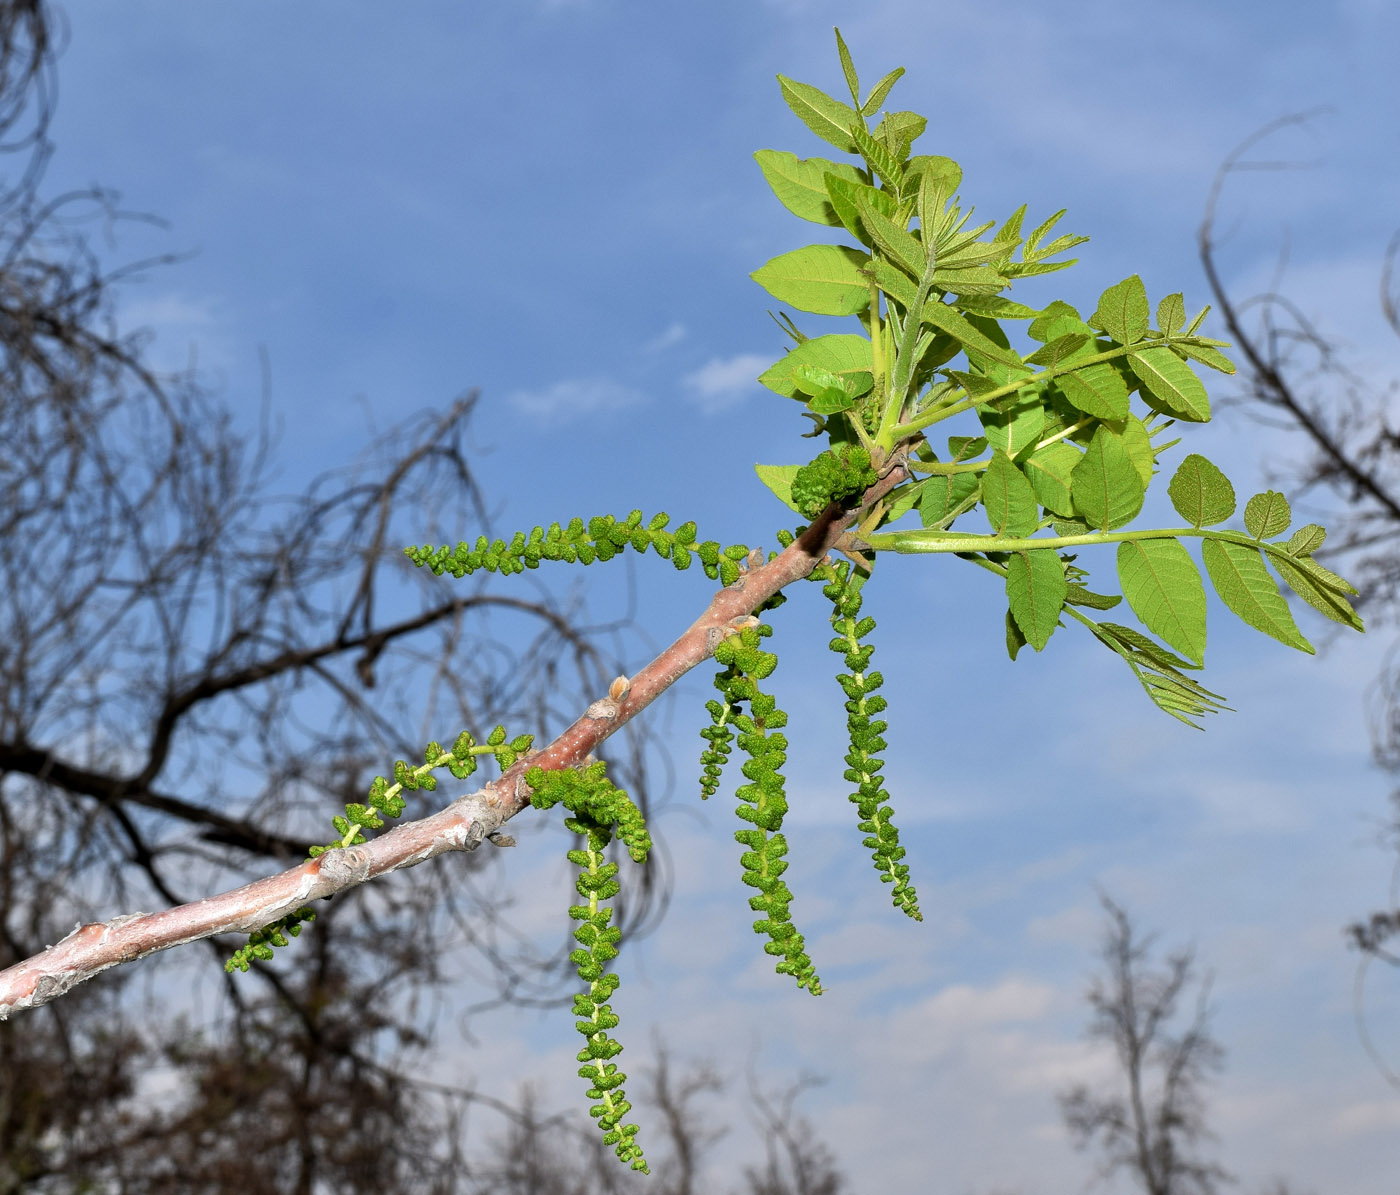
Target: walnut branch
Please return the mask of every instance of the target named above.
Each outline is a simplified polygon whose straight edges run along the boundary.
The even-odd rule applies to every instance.
[[[832,505],[786,550],[764,565],[756,552],[749,567],[735,583],[716,593],[703,614],[679,638],[614,693],[591,704],[586,712],[544,749],[518,761],[497,780],[455,800],[439,812],[391,830],[366,843],[328,852],[286,871],[218,895],[155,913],[132,913],[78,927],[58,943],[0,973],[0,1021],[12,1013],[45,1004],[106,969],[163,950],[222,933],[245,933],[255,931],[313,900],[339,893],[394,870],[410,867],[448,851],[472,851],[486,838],[507,845],[501,826],[530,803],[524,773],[531,765],[552,769],[579,765],[595,748],[713,652],[716,645],[784,587],[811,574],[859,514]],[[893,470],[866,493],[865,502],[874,501],[909,476],[903,468]]]

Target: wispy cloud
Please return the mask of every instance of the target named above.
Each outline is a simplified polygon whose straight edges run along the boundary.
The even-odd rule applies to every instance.
[[[660,334],[642,345],[641,351],[645,353],[654,353],[662,351],[679,343],[687,337],[688,331],[685,325],[679,322],[673,322]]]
[[[727,359],[713,358],[699,369],[683,378],[683,384],[697,403],[706,413],[713,414],[728,410],[744,400],[757,386],[756,377],[771,365],[769,357],[755,354],[742,354]]]
[[[575,417],[620,409],[639,404],[644,397],[637,391],[606,378],[565,379],[543,389],[515,391],[510,395],[508,401],[523,413],[561,421]]]

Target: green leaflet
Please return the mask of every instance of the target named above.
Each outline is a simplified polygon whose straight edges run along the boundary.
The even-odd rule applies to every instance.
[[[1079,316],[1075,308],[1062,300],[1055,300],[1045,307],[1029,326],[1028,333],[1032,339],[1048,344],[1061,336],[1075,332],[1083,333],[1087,339],[1093,340],[1093,331]]]
[[[1097,530],[1106,531],[1125,525],[1137,515],[1143,504],[1145,489],[1140,475],[1121,437],[1106,426],[1100,425],[1073,474],[1071,489],[1075,507],[1088,524]]]
[[[1113,339],[1124,345],[1133,344],[1143,339],[1148,331],[1149,306],[1144,286],[1140,277],[1134,274],[1104,291],[1090,322],[1106,331]]]
[[[1234,514],[1236,507],[1236,496],[1232,485],[1226,476],[1207,458],[1193,453],[1182,460],[1169,484],[1168,491],[1171,502],[1178,513],[1196,528],[1211,526],[1225,521]]]
[[[936,299],[932,299],[925,303],[920,314],[921,321],[951,336],[966,348],[970,348],[991,360],[1012,366],[1020,366],[1021,358],[1014,351],[995,342],[970,322],[956,309]]]
[[[1014,662],[1018,655],[1020,649],[1025,646],[1027,642],[1010,609],[1008,608],[1005,619],[1006,625],[1006,645],[1009,658]]]
[[[1206,605],[1205,592],[1198,570],[1184,546],[1178,540],[1163,539],[1120,543],[1117,555],[1117,569],[1123,593],[1134,612],[1151,631],[1199,665],[1203,663],[1206,640]]]
[[[953,474],[937,474],[930,477],[922,485],[919,496],[919,508],[921,521],[924,527],[936,526],[961,509],[979,489],[979,481],[975,473],[968,472]]]
[[[1097,418],[1116,421],[1126,418],[1129,412],[1129,395],[1127,387],[1118,371],[1110,363],[1102,362],[1061,375],[1055,379],[1055,384],[1068,402],[1078,410]]]
[[[832,207],[823,176],[828,173],[855,183],[861,182],[858,171],[847,163],[835,163],[821,158],[799,159],[795,154],[784,151],[760,150],[753,155],[775,195],[786,208],[801,218],[818,224],[840,226],[842,222]]]
[[[1222,540],[1206,539],[1202,547],[1203,559],[1215,590],[1227,607],[1249,625],[1291,647],[1313,655],[1314,649],[1298,630],[1287,604],[1267,570],[1257,549]]]
[[[1028,393],[1021,392],[979,407],[978,414],[983,426],[985,435],[990,444],[1014,459],[1040,440],[1045,424],[1045,411],[1039,395],[1032,390]]]
[[[760,480],[768,488],[787,506],[801,514],[797,506],[792,502],[791,491],[793,478],[802,466],[794,465],[783,466],[756,464],[754,469]]]
[[[905,72],[904,67],[896,67],[885,76],[874,86],[861,107],[861,115],[868,117],[873,116],[879,109],[894,84]],[[889,115],[915,117],[920,123],[920,133],[927,122],[926,118],[920,117],[913,113],[902,112]],[[914,140],[919,134],[915,134],[909,141]],[[882,127],[886,121],[881,121]]]
[[[1178,292],[1166,296],[1158,302],[1157,317],[1160,333],[1165,336],[1171,336],[1178,332],[1185,323],[1184,297]]]
[[[1290,557],[1290,561],[1307,574],[1316,582],[1325,588],[1340,594],[1358,595],[1359,591],[1348,581],[1327,569],[1311,557]],[[1279,553],[1270,550],[1269,555],[1272,559]],[[1265,545],[1267,549],[1274,545]]]
[[[1317,524],[1307,524],[1296,531],[1285,546],[1285,551],[1294,556],[1305,556],[1310,555],[1319,549],[1325,540],[1327,534],[1324,528]]]
[[[1145,489],[1150,486],[1155,468],[1155,456],[1150,437],[1145,425],[1136,415],[1129,414],[1124,421],[1120,434],[1125,448],[1137,471]]]
[[[853,108],[831,98],[814,86],[797,82],[779,74],[777,77],[785,100],[796,115],[816,135],[844,152],[855,153],[857,148],[850,131],[860,118]]]
[[[848,48],[838,28],[835,32],[839,56],[845,79],[854,102],[859,103],[859,97],[860,93],[857,73]]]
[[[869,304],[869,286],[861,270],[869,261],[869,256],[847,246],[811,245],[776,257],[751,274],[752,278],[775,297],[802,310],[825,315],[852,315],[862,310]]]
[[[897,192],[903,180],[903,166],[889,149],[865,130],[863,122],[858,122],[851,129],[853,139],[862,157],[875,175],[892,191]]]
[[[1174,352],[1180,355],[1200,362],[1220,372],[1231,375],[1236,372],[1234,364],[1222,353],[1217,349],[1208,345],[1173,343],[1171,347]]]
[[[1075,513],[1071,491],[1073,471],[1084,455],[1076,448],[1062,440],[1032,452],[1024,463],[1024,470],[1039,504],[1051,513],[1065,517],[1072,517]]]
[[[853,182],[844,177],[828,173],[823,180],[826,187],[829,200],[842,226],[863,244],[870,245],[874,240],[860,220],[858,201],[863,197],[877,211],[888,218],[893,218],[897,209],[897,203],[892,195],[862,182]]]
[[[948,437],[948,450],[952,460],[956,463],[970,460],[984,452],[988,447],[988,442],[985,437],[974,437],[956,435]]]
[[[1006,589],[1010,612],[1027,643],[1038,651],[1042,650],[1056,627],[1067,593],[1063,562],[1053,550],[1013,552],[1007,562]]]
[[[1000,296],[990,295],[968,295],[960,297],[959,304],[963,311],[998,319],[1033,319],[1042,314],[1035,309]]]
[[[878,211],[865,194],[858,194],[856,202],[861,222],[876,244],[885,256],[916,279],[922,278],[925,267],[924,250],[918,241],[904,229]]]
[[[1078,354],[1090,340],[1090,336],[1077,332],[1070,332],[1055,339],[1025,358],[1027,364],[1037,365],[1045,369],[1051,369]]]
[[[1244,519],[1247,531],[1258,540],[1271,539],[1286,530],[1291,522],[1291,511],[1284,495],[1276,491],[1269,490],[1251,497],[1246,505]]]
[[[1007,278],[990,267],[980,266],[965,268],[936,269],[932,280],[936,287],[958,295],[995,295],[1009,285]]]
[[[865,337],[857,334],[833,334],[809,339],[794,348],[762,374],[758,380],[769,389],[787,397],[802,399],[794,371],[804,366],[819,366],[827,369],[846,380],[853,380],[857,374],[870,372],[872,357],[871,342]]]
[[[1342,594],[1322,584],[1296,562],[1271,553],[1269,559],[1282,578],[1298,596],[1329,619],[1364,632],[1364,623]]]
[[[1081,584],[1070,582],[1067,587],[1066,605],[1080,605],[1101,610],[1113,609],[1124,600],[1118,595],[1102,595],[1091,591]]]
[[[1210,403],[1204,385],[1187,364],[1166,347],[1159,346],[1141,349],[1130,354],[1128,360],[1132,371],[1142,382],[1144,399],[1153,409],[1186,421],[1204,422],[1210,419]]]
[[[922,234],[926,242],[932,244],[942,224],[945,206],[957,190],[962,178],[962,170],[958,163],[946,157],[929,155],[914,157],[906,168],[906,178],[918,177],[917,208]]]
[[[1031,534],[1038,522],[1038,507],[1029,482],[1003,450],[997,449],[983,476],[981,486],[982,500],[989,522],[996,534],[1011,537],[1021,537]]]
[[[1098,638],[1127,662],[1150,699],[1165,712],[1195,729],[1202,729],[1192,718],[1226,709],[1222,698],[1183,674],[1179,669],[1196,667],[1173,655],[1133,629],[1109,623],[1096,624],[1080,616]]]

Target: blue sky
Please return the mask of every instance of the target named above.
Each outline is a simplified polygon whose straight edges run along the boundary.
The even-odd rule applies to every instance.
[[[1152,298],[1180,288],[1193,312],[1207,300],[1193,238],[1216,166],[1237,142],[1277,115],[1331,107],[1264,155],[1311,162],[1309,169],[1239,178],[1224,199],[1222,263],[1240,295],[1268,282],[1285,231],[1292,251],[1282,287],[1377,380],[1395,375],[1396,349],[1375,308],[1379,260],[1400,208],[1394,6],[1371,2],[1142,5],[765,0],[680,6],[613,0],[520,0],[508,5],[151,2],[71,3],[50,188],[102,181],[170,227],[123,229],[117,255],[196,250],[122,295],[123,320],[153,327],[158,362],[198,362],[251,421],[260,395],[259,347],[267,349],[287,479],[340,464],[363,445],[367,429],[480,386],[477,465],[505,528],[641,505],[695,520],[715,539],[767,544],[789,516],[754,479],[752,464],[804,461],[806,421],[752,379],[784,349],[752,269],[821,235],[774,201],[750,155],[760,147],[826,153],[780,100],[775,73],[839,90],[831,26],[839,23],[866,78],[907,66],[891,102],[932,118],[919,148],[963,163],[963,194],[988,219],[1028,202],[1031,222],[1065,206],[1064,230],[1091,235],[1076,268],[1024,288],[1027,303],[1063,297],[1089,309],[1103,287],[1139,271]],[[1385,630],[1304,658],[1212,611],[1207,681],[1236,707],[1197,735],[1151,709],[1117,661],[1069,629],[1013,666],[1002,651],[1003,601],[994,584],[949,559],[886,562],[868,592],[891,703],[888,777],[927,919],[914,927],[893,911],[862,856],[840,779],[841,727],[819,595],[801,592],[775,616],[779,699],[791,712],[794,910],[831,991],[817,1002],[768,973],[740,894],[724,804],[667,819],[677,890],[667,925],[623,959],[622,1032],[639,1059],[652,1025],[679,1050],[741,1074],[748,1057],[829,1077],[807,1106],[861,1190],[1070,1191],[1092,1175],[1059,1130],[1052,1093],[1107,1066],[1080,1036],[1101,884],[1170,942],[1193,941],[1209,967],[1230,1067],[1215,1092],[1221,1158],[1251,1186],[1276,1173],[1331,1195],[1390,1191],[1400,1160],[1400,1103],[1357,1046],[1341,924],[1382,901],[1390,863],[1374,841],[1389,783],[1369,765],[1361,699],[1387,641]],[[495,1089],[535,1078],[560,1102],[579,1103],[568,1016],[500,1013],[477,1050],[444,1023],[444,1056]],[[1231,413],[1188,435],[1250,494],[1297,447],[1287,438]],[[524,921],[551,942],[566,898],[551,837],[529,831],[502,870]],[[655,563],[637,570],[642,630],[664,642],[699,612],[708,586]],[[665,712],[684,797],[708,676],[694,676]],[[1400,1059],[1400,999],[1374,983],[1375,1034]],[[620,582],[590,572],[591,609],[608,617],[622,607]],[[1306,610],[1299,624],[1320,643],[1324,627]]]

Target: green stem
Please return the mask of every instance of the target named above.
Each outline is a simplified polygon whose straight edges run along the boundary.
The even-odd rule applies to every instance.
[[[1030,386],[1038,384],[1092,365],[1117,359],[1147,348],[1165,346],[1169,340],[1164,337],[1138,342],[1130,346],[1121,346],[1086,357],[1076,358],[1073,362],[1048,368],[1037,373],[1029,374],[979,396],[970,396],[946,406],[941,406],[891,429],[894,443],[925,428],[972,408],[992,402]]]
[[[1009,552],[1080,547],[1098,544],[1187,537],[1223,540],[1259,550],[1287,556],[1282,546],[1262,542],[1242,532],[1187,527],[1179,528],[1087,533],[1080,535],[1045,537],[1006,537],[913,530],[870,534],[857,547],[903,554],[993,552]]]

